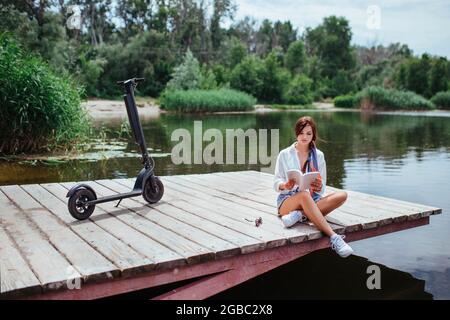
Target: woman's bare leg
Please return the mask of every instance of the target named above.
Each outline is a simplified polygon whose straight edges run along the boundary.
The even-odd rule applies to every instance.
[[[325,216],[330,213],[334,210],[342,205],[346,201],[347,197],[347,193],[344,191],[340,191],[327,195],[327,196],[320,199],[317,203],[317,205],[323,216]]]
[[[335,192],[326,196],[317,201],[317,205],[323,216],[325,216],[330,213],[334,210],[342,205],[346,201],[347,197],[347,193],[344,191],[338,191],[340,192]],[[302,210],[302,206],[295,201],[288,201],[289,199],[284,201],[282,206],[284,210],[282,213],[280,207],[280,215],[284,215],[294,210]]]
[[[282,216],[294,210],[302,209],[308,218],[320,231],[324,232],[327,236],[331,236],[335,233],[330,226],[324,217],[318,206],[314,201],[308,191],[301,191],[290,197],[285,200],[281,206],[279,211]]]

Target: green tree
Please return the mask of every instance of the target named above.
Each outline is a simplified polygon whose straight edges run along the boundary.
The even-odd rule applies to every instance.
[[[90,57],[91,53],[89,51],[80,53],[79,59],[79,63],[74,74],[80,83],[82,83],[85,87],[85,94],[89,97],[96,96],[100,96],[99,87],[99,81],[101,76],[104,71],[104,66],[106,65],[107,61],[104,59],[96,57]]]
[[[307,29],[305,37],[307,44],[307,52],[313,55],[317,55],[321,62],[321,74],[323,77],[334,78],[338,72],[338,70],[351,70],[355,65],[355,57],[350,44],[352,36],[351,28],[347,19],[343,17],[330,16],[325,18],[324,19],[323,23],[314,29]]]
[[[190,50],[188,50],[182,63],[182,64],[176,67],[172,75],[172,79],[167,83],[167,89],[172,90],[181,90],[196,89],[200,88],[200,84],[202,83],[202,74],[200,69],[200,65],[197,59],[195,58]]]
[[[150,10],[151,0],[118,0],[116,10],[118,16],[122,21],[124,25],[123,31],[124,33],[124,39],[128,39],[128,38],[137,34],[144,31],[148,25],[150,25],[152,11]]]
[[[248,93],[258,98],[261,96],[261,92],[263,84],[260,75],[262,71],[263,65],[260,59],[253,56],[248,56],[232,70],[230,78],[230,87]]]
[[[232,68],[238,64],[244,59],[247,54],[247,49],[245,45],[242,42],[235,38],[232,38],[231,49],[230,48],[229,60],[229,64],[231,68]]]
[[[104,44],[98,47],[98,51],[97,58],[107,61],[102,74],[99,79],[99,90],[100,94],[110,96],[120,94],[120,88],[114,83],[118,80],[121,80],[132,77],[143,77],[147,80],[138,87],[140,93],[155,96],[162,91],[169,80],[175,64],[175,59],[173,51],[167,42],[165,35],[152,30],[133,36],[126,45],[119,42],[112,44]]]
[[[290,21],[283,22],[279,21],[277,21],[274,25],[275,41],[274,45],[276,46],[280,46],[283,50],[283,52],[286,52],[291,44],[295,41],[297,40],[297,30],[293,28],[293,27]]]
[[[421,95],[425,96],[429,96],[429,82],[430,60],[428,54],[423,54],[421,59],[413,58],[408,62],[406,80],[406,89],[414,92]]]
[[[246,16],[245,18],[240,20],[234,24],[230,27],[227,33],[232,37],[238,38],[241,42],[245,44],[249,53],[256,53],[256,33],[257,33],[256,29],[257,21],[253,18]]]
[[[263,67],[261,71],[262,89],[259,97],[262,101],[267,102],[280,102],[282,99],[282,95],[285,84],[289,82],[289,73],[281,68],[280,64],[274,52],[271,52],[264,60]]]
[[[313,81],[305,75],[298,75],[293,78],[288,84],[286,89],[283,94],[283,101],[287,103],[294,104],[306,105],[313,102],[313,96],[312,87]]]
[[[401,63],[403,64],[400,64],[397,71],[396,70],[395,78],[396,86],[398,89],[405,90],[407,87],[407,81],[408,67],[406,63]]]
[[[267,19],[264,19],[259,29],[256,34],[256,54],[260,57],[264,57],[270,52],[271,52],[274,46],[274,32],[272,24],[272,22]]]
[[[228,69],[224,66],[220,64],[216,64],[212,66],[212,71],[214,74],[218,87],[227,87],[229,86],[230,78],[230,70]]]
[[[212,47],[214,51],[218,50],[224,35],[224,32],[220,26],[220,23],[223,18],[228,17],[232,18],[236,8],[233,4],[231,0],[213,0],[213,13],[211,18],[210,27]]]
[[[442,91],[446,91],[448,87],[448,63],[446,58],[440,57],[432,62],[430,73],[430,91],[428,95],[433,96],[437,93]]]
[[[215,76],[214,72],[210,69],[202,66],[201,71],[201,75],[200,79],[199,88],[205,90],[213,90],[218,88],[218,85]]]
[[[291,43],[289,47],[285,56],[284,63],[285,67],[293,74],[301,73],[305,68],[306,58],[304,45],[302,41],[296,41]]]
[[[48,0],[3,0],[1,4],[3,6],[10,6],[16,9],[20,12],[25,12],[28,16],[30,20],[35,20],[38,25],[37,39],[42,41],[43,37],[43,26],[45,22],[45,16],[50,6],[50,1]]]
[[[340,70],[337,74],[332,80],[332,84],[331,86],[335,91],[335,93],[330,97],[334,97],[338,95],[344,95],[353,91],[356,91],[355,81],[353,80],[350,72],[344,70]]]

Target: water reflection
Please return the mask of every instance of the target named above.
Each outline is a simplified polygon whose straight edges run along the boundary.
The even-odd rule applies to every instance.
[[[293,125],[300,115],[311,115],[317,121],[320,138],[318,146],[325,153],[328,175],[328,184],[332,186],[426,204],[442,208],[443,214],[432,218],[430,225],[353,243],[358,255],[397,270],[396,276],[386,277],[386,285],[397,289],[400,296],[404,294],[405,286],[416,293],[416,297],[427,298],[432,296],[424,292],[421,280],[425,280],[425,290],[436,298],[450,298],[450,248],[447,244],[450,230],[448,183],[450,179],[450,118],[350,112],[271,112],[262,114],[182,115],[161,114],[159,118],[145,119],[143,128],[147,143],[159,157],[155,157],[156,173],[162,175],[244,170],[258,170],[273,173],[273,168],[257,164],[229,165],[225,164],[203,165],[188,164],[174,165],[169,155],[176,142],[171,142],[171,133],[178,128],[186,128],[193,134],[195,120],[203,120],[203,132],[209,128],[216,128],[224,132],[228,129],[279,129],[280,150],[290,145],[294,140]],[[50,165],[37,162],[32,164],[15,161],[0,161],[0,184],[18,184],[134,177],[140,168],[139,158],[133,157],[118,157],[109,159],[101,157],[95,160],[73,160],[62,163]],[[368,262],[356,257],[345,263],[321,252],[307,257],[315,267],[303,269],[309,272],[324,263],[331,270],[345,266],[351,270],[360,272]],[[121,152],[136,154],[138,149],[133,142],[128,141]],[[270,287],[283,279],[274,275],[265,279],[265,285]],[[407,286],[400,280],[408,275],[402,272],[408,272],[417,279],[409,280]],[[297,289],[287,292],[294,297],[297,293]],[[108,124],[115,130],[120,124]],[[350,291],[342,294],[349,297],[354,293]],[[295,268],[285,272],[298,273]],[[301,269],[303,262],[299,261],[297,267]],[[112,130],[108,138],[115,138]],[[264,290],[269,296],[272,290]],[[374,293],[369,293],[367,297],[373,297]],[[299,287],[303,286],[302,282],[298,282]]]
[[[425,281],[415,278],[411,274],[396,270],[355,255],[345,259],[339,257],[329,249],[322,249],[307,255],[276,269],[210,298],[213,299],[269,299],[273,300],[296,299],[432,299],[433,295],[425,291]],[[367,280],[370,275],[366,272],[370,265],[377,265],[380,269],[381,289],[367,289]]]

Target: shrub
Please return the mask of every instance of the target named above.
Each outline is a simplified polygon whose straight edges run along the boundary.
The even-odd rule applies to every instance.
[[[262,82],[262,86],[260,94],[257,96],[258,100],[265,102],[277,102],[282,100],[282,98],[284,87],[290,80],[290,74],[286,70],[281,68],[280,63],[277,58],[276,52],[272,51],[266,58],[263,62],[262,68],[259,74],[259,78]]]
[[[300,40],[291,43],[284,58],[284,65],[292,74],[296,74],[302,71],[304,71],[306,62],[306,57],[304,43]]]
[[[437,108],[442,109],[450,109],[450,91],[443,91],[435,94],[431,99],[431,101]]]
[[[252,109],[257,100],[250,95],[239,91],[228,89],[219,89],[217,90],[186,90],[166,91],[160,99],[162,109],[180,112],[206,112],[229,111],[240,111]]]
[[[430,92],[431,96],[443,91],[447,90],[448,87],[449,65],[446,59],[442,57],[437,59],[432,62],[432,66],[430,72]]]
[[[333,103],[334,101],[334,106],[340,108],[354,108],[355,106],[355,97],[352,95],[341,95],[343,96],[338,96],[334,98]]]
[[[167,83],[167,89],[174,90],[179,90],[196,89],[200,88],[202,81],[202,75],[200,65],[197,59],[193,56],[192,52],[188,49],[184,58],[183,63],[176,67],[172,75],[172,79]]]
[[[263,86],[263,82],[261,78],[261,74],[264,67],[261,60],[251,56],[249,56],[245,58],[244,57],[243,61],[234,67],[230,75],[230,84],[231,88],[243,91],[254,96],[260,98]]]
[[[411,110],[428,109],[434,109],[434,105],[429,101],[421,96],[409,91],[402,91],[391,89],[385,89],[381,87],[376,87],[372,86],[367,88],[360,92],[355,97],[355,104],[363,109],[407,109]]]
[[[311,79],[304,75],[300,75],[291,80],[288,85],[283,95],[283,99],[286,103],[295,104],[305,105],[309,104],[313,102],[312,83]]]
[[[65,75],[57,76],[41,59],[25,54],[12,38],[2,34],[0,40],[0,153],[8,153],[27,152],[58,147],[68,146],[74,142],[84,140],[88,137],[89,129],[89,122],[85,112],[80,105],[80,89],[76,87],[70,77]]]

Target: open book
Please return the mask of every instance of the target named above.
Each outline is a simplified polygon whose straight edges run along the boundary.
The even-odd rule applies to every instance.
[[[309,188],[312,182],[319,176],[319,172],[308,172],[304,174],[299,170],[297,169],[291,169],[287,171],[288,179],[291,180],[291,179],[295,181],[295,184],[299,186],[299,191],[303,191]]]

